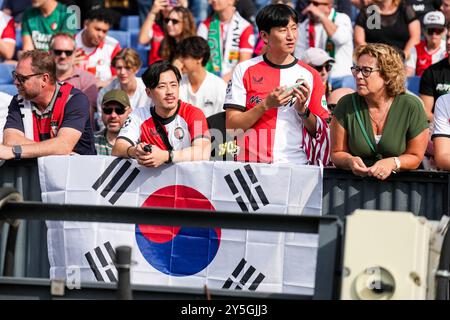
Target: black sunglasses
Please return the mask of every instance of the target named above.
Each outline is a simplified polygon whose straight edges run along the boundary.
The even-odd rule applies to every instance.
[[[35,76],[42,75],[45,73],[38,73],[27,75],[22,75],[15,72],[17,71],[12,71],[12,75],[13,79],[18,81],[21,84],[23,84],[32,77]]]
[[[319,72],[321,72],[323,69],[324,67],[326,71],[329,72],[331,71],[332,67],[332,65],[328,63],[320,66],[314,66],[315,69]]]
[[[164,21],[166,24],[169,24],[169,22],[172,22],[173,25],[175,25],[179,23],[180,21],[176,19],[165,18]]]
[[[443,28],[428,28],[426,31],[428,35],[439,34],[443,33],[445,29]]]
[[[327,6],[330,4],[328,3],[323,2],[309,1],[309,3],[315,5],[313,6],[318,6],[322,5]]]
[[[59,56],[63,55],[62,54],[62,52],[63,54],[64,52],[67,57],[73,56],[72,55],[74,51],[75,50],[60,50],[54,49],[52,50],[54,54],[54,55]]]
[[[113,111],[118,115],[123,115],[125,113],[126,109],[127,108],[121,107],[104,107],[106,108],[102,108],[103,113],[107,115],[111,115]]]

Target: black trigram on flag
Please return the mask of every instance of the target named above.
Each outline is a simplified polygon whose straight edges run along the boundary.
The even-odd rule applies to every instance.
[[[88,262],[91,269],[97,281],[106,282],[117,282],[117,279],[113,270],[117,270],[116,269],[113,264],[115,260],[115,252],[111,245],[109,241],[103,244],[103,246],[96,247],[95,249],[86,253],[85,257]]]
[[[269,202],[262,188],[259,184],[258,180],[251,166],[246,164],[244,167],[246,175],[247,175],[251,183],[251,185],[248,184],[241,169],[234,170],[235,179],[236,178],[238,183],[241,187],[243,191],[243,195],[239,190],[230,174],[226,175],[224,178],[226,182],[234,196],[238,196],[235,199],[239,206],[243,212],[248,212],[249,210],[242,197],[244,194],[252,208],[254,212],[260,209],[260,205],[265,206],[269,204]],[[259,197],[260,203],[258,204],[254,194],[255,190],[258,197]],[[253,186],[254,191],[252,189]]]
[[[250,265],[246,271],[244,271],[244,267],[247,262],[243,257],[230,277],[226,281],[221,289],[230,289],[234,283],[236,283],[235,290],[241,290],[247,286],[249,291],[255,291],[258,287],[260,283],[264,280],[265,276],[263,273],[256,274],[256,269]],[[243,274],[239,281],[238,276],[243,272]],[[235,280],[231,279],[234,278]]]
[[[116,189],[111,197],[108,201],[114,205],[121,196],[136,178],[140,171],[139,169],[135,168],[129,174],[127,172],[131,165],[131,161],[125,160],[119,170],[114,174],[109,182],[100,193],[103,198],[106,198],[111,191],[115,188],[121,178],[127,173],[128,175],[121,185]],[[97,191],[106,180],[116,167],[118,167],[120,162],[124,160],[120,158],[115,158],[93,185],[92,188]]]

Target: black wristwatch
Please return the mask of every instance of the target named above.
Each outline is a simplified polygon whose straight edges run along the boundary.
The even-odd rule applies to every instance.
[[[169,164],[173,162],[173,151],[171,150],[167,151],[169,152],[169,157],[167,161],[165,163]]]
[[[12,151],[15,157],[14,156],[14,160],[20,160],[21,158],[22,151],[22,147],[19,145],[15,145],[12,147]]]
[[[299,116],[303,119],[307,119],[310,115],[310,110],[307,106],[304,113],[297,112]]]

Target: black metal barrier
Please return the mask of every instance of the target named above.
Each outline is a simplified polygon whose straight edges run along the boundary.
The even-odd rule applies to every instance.
[[[319,234],[319,240],[316,267],[314,295],[312,297],[295,295],[296,298],[335,299],[339,298],[339,277],[341,261],[341,238],[343,230],[341,221],[337,217],[329,216],[321,217],[266,214],[262,215],[251,215],[239,213],[219,212],[210,212],[205,215],[205,211],[191,210],[119,207],[115,206],[97,206],[46,204],[38,202],[6,202],[0,210],[0,221],[8,219],[47,220],[126,223],[139,224],[184,226],[212,228],[218,227],[223,228],[245,230],[260,230]],[[11,278],[5,283],[0,282],[0,296],[8,298],[8,293],[11,288]],[[24,295],[30,294],[38,288],[46,288],[41,284],[32,291],[33,283],[22,279],[22,284],[29,286],[29,291],[25,291]],[[277,295],[288,299],[290,295]],[[153,294],[150,290],[149,297]],[[84,297],[89,299],[89,294]],[[14,294],[18,294],[16,289]]]

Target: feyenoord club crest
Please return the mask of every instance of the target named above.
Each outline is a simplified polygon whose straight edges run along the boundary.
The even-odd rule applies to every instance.
[[[182,140],[184,137],[184,131],[182,127],[176,127],[174,131],[174,135],[178,140]]]

